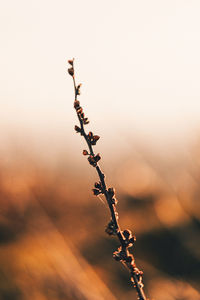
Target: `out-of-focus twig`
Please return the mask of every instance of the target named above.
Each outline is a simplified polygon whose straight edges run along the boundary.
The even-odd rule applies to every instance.
[[[98,163],[101,158],[100,154],[95,154],[93,148],[96,144],[100,137],[98,135],[94,135],[92,132],[86,133],[85,127],[89,122],[88,118],[85,115],[79,101],[77,99],[80,94],[80,90],[81,84],[76,85],[74,67],[74,59],[68,61],[70,67],[68,70],[69,75],[71,75],[73,79],[74,89],[75,94],[74,105],[80,125],[80,127],[76,125],[75,127],[75,131],[85,138],[88,148],[88,150],[83,150],[83,155],[87,156],[88,162],[95,168],[97,172],[99,177],[99,181],[94,183],[93,194],[97,196],[101,194],[104,195],[110,210],[111,218],[105,230],[108,235],[116,235],[120,243],[119,247],[113,254],[113,258],[117,261],[122,262],[125,267],[129,270],[130,274],[131,280],[137,292],[139,300],[147,300],[143,290],[142,276],[143,272],[139,270],[136,266],[134,256],[129,252],[129,248],[133,246],[136,240],[135,235],[134,237],[129,229],[121,230],[118,219],[118,213],[116,208],[117,202],[114,189],[113,187],[108,188],[105,180],[105,176],[100,167]]]

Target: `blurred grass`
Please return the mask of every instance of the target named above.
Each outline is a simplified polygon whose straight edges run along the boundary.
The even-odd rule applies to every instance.
[[[0,177],[0,199],[1,203],[0,220],[0,299],[98,299],[112,300],[117,299],[136,299],[136,294],[129,280],[129,275],[120,263],[116,263],[112,258],[112,254],[118,245],[116,240],[107,236],[104,231],[106,225],[109,220],[109,212],[105,205],[90,193],[90,182],[94,182],[97,178],[92,178],[93,174],[88,178],[82,173],[75,175],[68,167],[48,168],[28,160],[24,163],[2,165]],[[136,233],[137,241],[134,248],[134,252],[138,266],[144,271],[145,288],[150,299],[176,300],[200,300],[200,243],[199,238],[200,224],[198,207],[200,192],[198,184],[200,172],[195,168],[195,177],[193,181],[193,169],[189,168],[183,173],[177,174],[176,182],[176,189],[161,179],[159,172],[145,161],[122,162],[115,165],[115,172],[109,174],[116,189],[119,202],[119,212],[121,227],[130,229]]]

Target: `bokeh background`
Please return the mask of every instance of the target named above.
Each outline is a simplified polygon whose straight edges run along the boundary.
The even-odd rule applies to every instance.
[[[199,84],[200,76],[200,4],[198,0],[138,1],[132,0],[86,1],[50,0],[9,0],[0,2],[0,30],[1,34],[0,79],[1,83],[0,98],[0,299],[33,300],[57,299],[78,300],[121,300],[137,298],[126,271],[123,266],[112,259],[112,254],[118,247],[117,241],[107,236],[104,231],[109,219],[109,211],[101,200],[92,195],[91,190],[98,176],[82,154],[82,150],[86,147],[83,140],[73,131],[77,120],[73,105],[73,83],[67,72],[67,60],[74,57],[77,81],[83,83],[81,102],[90,123],[87,127],[101,137],[95,149],[102,157],[101,166],[105,173],[108,185],[116,187],[121,228],[129,228],[136,234],[137,240],[134,251],[138,267],[144,271],[145,290],[151,300],[200,300],[200,294],[200,185],[200,88]]]

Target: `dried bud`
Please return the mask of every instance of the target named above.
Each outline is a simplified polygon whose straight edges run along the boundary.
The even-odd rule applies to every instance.
[[[92,141],[90,141],[92,145],[96,145],[96,143],[97,141],[93,139],[90,140]]]
[[[89,132],[88,137],[90,141],[91,145],[96,145],[97,140],[100,138],[98,135],[93,135],[93,133],[91,132]]]
[[[74,71],[73,67],[69,68],[68,67],[68,71],[69,75],[74,76]]]
[[[100,190],[96,189],[92,189],[94,195],[96,195],[96,196],[100,194],[102,192]]]
[[[72,67],[73,65],[73,60],[68,60],[68,62]]]
[[[108,188],[108,193],[110,197],[113,197],[115,192],[114,188],[110,187],[112,188]]]
[[[118,261],[122,261],[120,260],[126,261],[127,257],[125,252],[120,248],[122,247],[119,247],[118,250],[113,253],[113,258]]]
[[[100,137],[98,135],[94,135],[93,138],[94,142],[95,141],[99,140]]]
[[[89,163],[94,167],[96,167],[97,164],[94,158],[94,156],[90,155],[88,158]]]
[[[103,193],[102,188],[102,186],[100,182],[99,183],[97,182],[96,181],[94,185],[95,189],[93,189],[93,193],[96,195],[102,194]]]
[[[136,238],[134,235],[133,237],[129,239],[129,242],[133,244],[134,242],[135,244]]]
[[[83,121],[83,122],[85,125],[89,124],[89,122],[88,118],[84,118]]]
[[[127,238],[125,241],[125,243],[127,248],[129,248],[133,246],[136,240],[135,236],[134,236],[130,238]],[[125,236],[125,235],[123,232],[124,236]]]
[[[95,182],[95,185],[94,183],[95,188],[100,189],[102,188],[101,183]]]
[[[95,162],[98,162],[101,158],[100,154],[99,153],[95,156],[94,157]]]
[[[79,95],[81,94],[80,91],[81,84],[79,84],[76,89],[76,94]]]
[[[111,203],[115,205],[117,205],[118,202],[116,198],[114,196],[111,200]]]
[[[83,114],[85,113],[81,113],[80,115],[82,119],[83,119],[85,115]]]
[[[123,234],[126,240],[127,240],[132,237],[132,234],[130,230],[127,229],[123,231]]]
[[[82,107],[78,107],[76,110],[78,114],[81,114],[83,110]]]
[[[76,125],[75,126],[74,128],[77,133],[81,132],[81,128]]]
[[[89,155],[88,151],[87,150],[83,150],[83,155],[86,155],[84,156]]]
[[[116,230],[114,222],[111,220],[106,227],[105,232],[109,235],[116,235],[117,234],[117,230]]]
[[[116,251],[113,253],[113,258],[117,261],[121,261],[122,260],[122,256],[121,258],[120,252]]]
[[[74,103],[74,107],[75,109],[79,108],[80,104],[81,103],[77,100],[75,100]]]

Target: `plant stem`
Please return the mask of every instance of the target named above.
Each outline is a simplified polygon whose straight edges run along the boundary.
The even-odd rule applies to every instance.
[[[98,174],[101,185],[101,192],[105,197],[110,210],[112,224],[113,224],[115,231],[113,234],[117,235],[118,239],[120,243],[120,253],[118,250],[117,254],[119,258],[116,260],[120,260],[130,272],[131,280],[137,292],[139,300],[147,300],[147,299],[143,290],[142,276],[143,272],[140,271],[136,266],[134,258],[130,253],[128,249],[128,245],[126,236],[124,235],[124,231],[121,230],[118,220],[118,213],[116,209],[116,204],[113,200],[113,195],[110,194],[105,181],[105,176],[100,167],[97,161],[93,166],[95,167]],[[89,151],[89,155],[95,159],[95,154],[89,136],[85,133],[84,123],[83,119],[77,109],[76,110],[80,125],[80,133],[84,138],[87,144]],[[73,80],[75,95],[75,101],[77,101],[77,95],[78,95],[74,72],[74,65],[72,62],[73,75],[69,74],[72,76]]]

